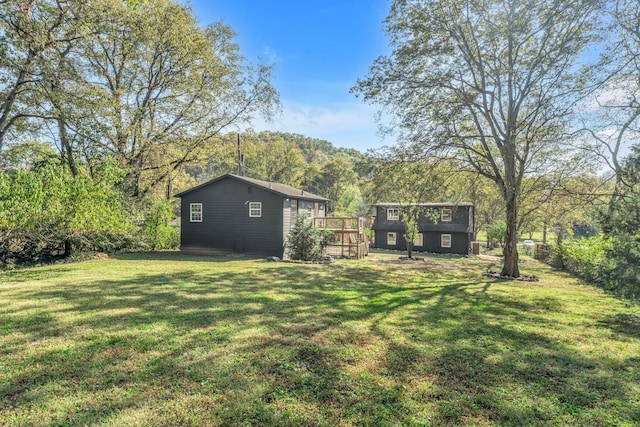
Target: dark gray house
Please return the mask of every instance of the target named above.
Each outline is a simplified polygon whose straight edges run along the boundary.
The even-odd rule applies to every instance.
[[[235,175],[227,174],[175,195],[181,198],[181,251],[186,253],[211,254],[239,253],[282,257],[284,252],[284,244],[297,215],[306,213],[312,217],[321,217],[325,216],[328,199],[290,186]]]
[[[474,236],[474,206],[470,203],[447,204],[443,203],[420,203],[408,205],[419,209],[418,224],[419,233],[413,245],[414,250],[437,253],[469,254]],[[375,206],[374,218],[372,228],[375,232],[375,248],[406,250],[406,242],[403,236],[406,229],[405,225],[402,221],[406,208],[397,203],[380,203]]]

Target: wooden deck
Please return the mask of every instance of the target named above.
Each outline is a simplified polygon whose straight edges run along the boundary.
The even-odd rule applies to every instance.
[[[330,237],[323,249],[323,254],[335,257],[346,257],[358,259],[368,255],[369,251],[369,243],[365,229],[365,222],[364,218],[339,217],[317,217],[315,220],[315,226],[319,229],[329,232]]]

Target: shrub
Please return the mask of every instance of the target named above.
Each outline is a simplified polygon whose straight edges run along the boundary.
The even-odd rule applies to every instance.
[[[555,252],[555,263],[571,273],[587,281],[594,283],[602,284],[603,280],[602,267],[605,261],[609,243],[602,235],[592,237],[574,240],[563,240],[557,246]]]
[[[173,205],[167,200],[161,200],[153,203],[150,209],[146,212],[143,224],[145,239],[150,248],[154,250],[169,249],[178,248],[180,241],[180,235],[178,229],[171,224],[175,217],[173,210]]]
[[[322,235],[307,215],[298,215],[287,239],[287,252],[290,258],[294,260],[314,261],[319,259],[322,254]]]
[[[9,266],[39,263],[71,255],[72,249],[92,251],[111,251],[121,249],[133,244],[135,228],[129,219],[120,194],[115,188],[123,173],[113,165],[106,163],[94,170],[95,176],[91,175],[87,169],[81,167],[77,176],[73,176],[62,166],[49,162],[31,170],[21,169],[0,175],[0,266]]]
[[[640,235],[615,235],[609,238],[604,261],[601,266],[600,270],[602,277],[602,283],[606,289],[622,296],[633,299],[640,299]]]
[[[606,252],[606,261],[602,267],[602,273],[605,278],[605,288],[622,296],[630,298],[640,298],[640,183],[636,185],[626,196],[611,203],[607,212],[603,213],[600,218],[602,227],[609,243]]]
[[[487,239],[493,244],[498,243],[501,247],[506,239],[506,235],[507,229],[506,222],[501,220],[496,220],[491,223],[487,228]]]

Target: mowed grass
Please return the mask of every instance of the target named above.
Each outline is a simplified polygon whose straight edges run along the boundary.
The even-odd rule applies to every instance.
[[[331,265],[305,265],[246,259],[190,257],[166,253],[121,255],[113,258],[0,273],[0,426],[43,425],[330,425],[540,425],[611,426],[640,425],[640,310],[529,259],[522,264],[522,273],[540,276],[536,283],[499,281],[481,276],[493,261],[487,258],[428,256],[424,262],[400,261],[397,254],[374,254],[362,261],[340,261]]]

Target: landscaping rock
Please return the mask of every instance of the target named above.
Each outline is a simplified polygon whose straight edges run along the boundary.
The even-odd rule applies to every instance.
[[[483,274],[483,275],[489,277],[506,280],[514,280],[530,282],[536,282],[540,280],[535,276],[531,275],[522,275],[518,277],[514,277],[506,275],[501,275],[500,273],[492,271],[488,271]]]
[[[275,256],[271,256],[264,259],[268,262],[280,262],[282,261],[279,257]]]

